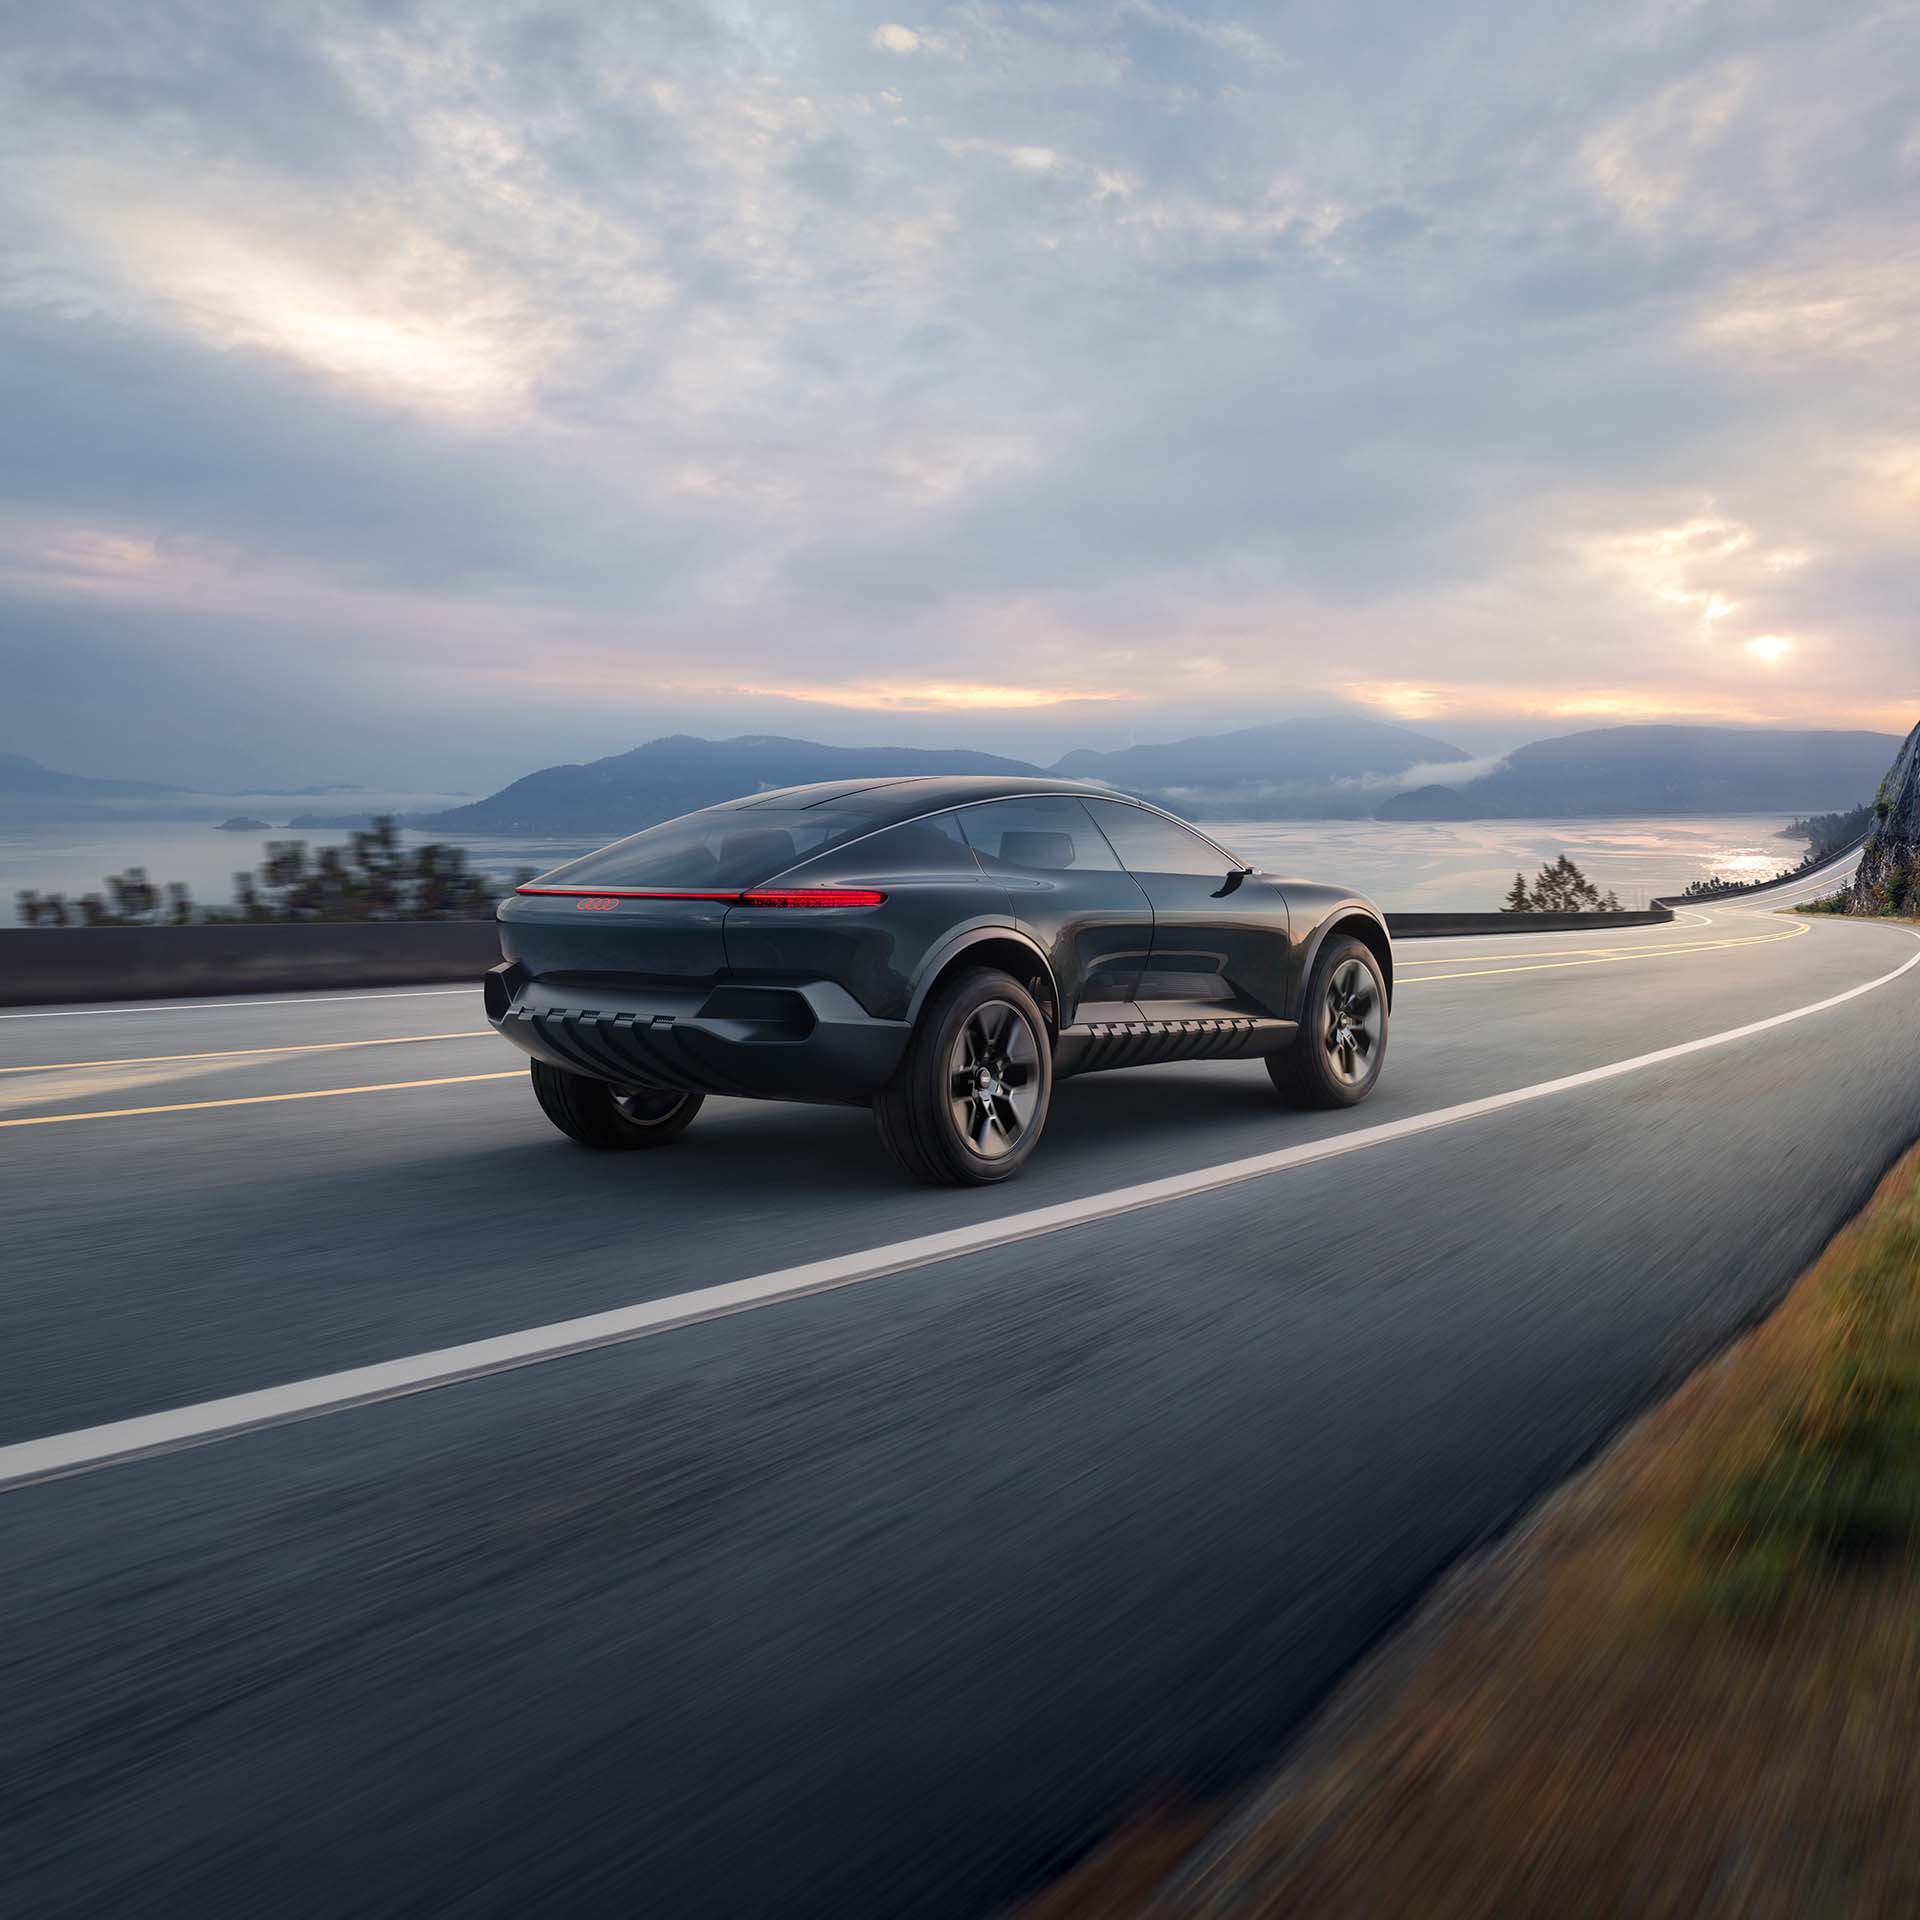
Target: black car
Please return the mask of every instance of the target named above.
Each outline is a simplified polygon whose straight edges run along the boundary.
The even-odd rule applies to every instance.
[[[751,795],[652,827],[521,886],[499,909],[504,961],[485,978],[486,1014],[495,1028],[531,1055],[534,1091],[549,1119],[576,1142],[603,1150],[660,1146],[684,1132],[708,1094],[872,1106],[882,1141],[906,1170],[929,1183],[986,1184],[1012,1175],[1039,1142],[1055,1078],[1102,1069],[1194,1059],[1263,1058],[1277,1088],[1298,1105],[1348,1106],[1372,1091],[1384,1057],[1394,964],[1386,925],[1369,902],[1335,887],[1267,876],[1167,812],[1090,783],[925,777],[823,783]]]

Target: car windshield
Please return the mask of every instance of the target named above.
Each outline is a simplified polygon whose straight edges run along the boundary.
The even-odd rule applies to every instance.
[[[799,861],[828,851],[884,824],[883,818],[870,812],[824,807],[793,809],[710,808],[641,831],[541,876],[535,884],[544,886],[733,888],[754,885],[779,875]]]

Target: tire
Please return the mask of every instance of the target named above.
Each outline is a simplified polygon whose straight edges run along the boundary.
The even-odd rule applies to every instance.
[[[662,1147],[677,1139],[689,1126],[703,1104],[704,1095],[688,1092],[625,1092],[599,1080],[561,1070],[537,1058],[530,1063],[533,1088],[540,1107],[552,1124],[578,1145],[602,1151],[630,1151]]]
[[[904,1170],[924,1184],[991,1185],[1015,1175],[1037,1145],[1051,1104],[1052,1042],[1044,1017],[1030,993],[1005,972],[978,967],[962,972],[938,986],[923,1008],[901,1068],[873,1102],[881,1142]]]
[[[1297,1036],[1287,1048],[1267,1057],[1267,1068],[1277,1090],[1293,1105],[1310,1108],[1338,1108],[1355,1106],[1373,1091],[1385,1056],[1389,1017],[1384,978],[1378,960],[1363,941],[1339,934],[1324,941],[1306,988]]]

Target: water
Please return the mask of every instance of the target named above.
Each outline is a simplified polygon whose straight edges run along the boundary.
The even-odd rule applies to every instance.
[[[1499,907],[1517,869],[1531,876],[1564,851],[1604,892],[1611,887],[1629,907],[1703,877],[1732,881],[1766,879],[1798,862],[1805,843],[1778,838],[1786,813],[1697,817],[1447,823],[1323,822],[1207,822],[1208,833],[1266,869],[1349,884],[1390,910],[1489,910]],[[258,867],[271,840],[302,838],[312,847],[347,842],[344,831],[229,833],[203,822],[116,822],[0,828],[0,922],[13,920],[18,889],[78,894],[104,890],[105,875],[143,864],[154,882],[185,881],[202,904],[226,904],[236,871]],[[543,871],[590,850],[594,840],[471,836],[464,843],[477,868],[503,881],[524,867]],[[434,836],[409,832],[408,843],[423,843]]]
[[[1275,874],[1297,873],[1354,887],[1388,910],[1497,910],[1520,870],[1531,883],[1540,868],[1564,852],[1604,894],[1611,888],[1626,907],[1640,907],[1655,896],[1677,893],[1696,878],[1739,884],[1769,879],[1794,867],[1806,853],[1806,842],[1778,837],[1790,814],[1445,823],[1313,822],[1205,823],[1213,836]]]

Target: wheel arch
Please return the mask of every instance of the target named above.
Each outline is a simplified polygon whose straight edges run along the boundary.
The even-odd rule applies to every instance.
[[[1394,965],[1391,939],[1385,924],[1378,915],[1358,905],[1332,909],[1311,935],[1299,977],[1303,995],[1322,946],[1328,938],[1343,934],[1360,940],[1372,953],[1381,968],[1385,984],[1388,1007],[1392,1006],[1394,994]]]
[[[988,926],[968,930],[948,941],[931,955],[912,993],[907,1018],[916,1023],[924,1003],[941,982],[963,967],[997,966],[1033,991],[1037,981],[1035,996],[1056,1038],[1059,1026],[1059,993],[1052,969],[1039,945],[1014,927]]]

